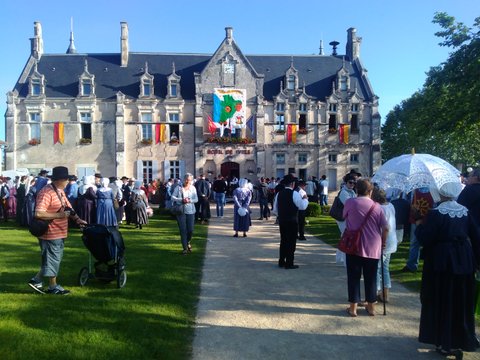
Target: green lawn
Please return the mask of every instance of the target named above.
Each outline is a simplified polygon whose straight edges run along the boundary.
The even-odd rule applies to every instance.
[[[422,264],[420,261],[419,270],[415,273],[402,273],[401,270],[405,265],[408,255],[409,249],[408,236],[405,241],[401,243],[396,253],[392,254],[391,258],[390,267],[391,277],[395,280],[399,281],[412,290],[419,291],[420,287],[422,268]],[[308,218],[309,223],[306,227],[306,231],[324,241],[330,245],[336,247],[340,236],[339,230],[335,220],[328,215],[320,215],[322,216]]]
[[[38,270],[40,258],[37,240],[24,229],[16,227],[13,222],[0,223],[0,356],[2,360],[17,359],[187,359],[190,355],[199,290],[206,240],[207,226],[196,225],[193,242],[193,253],[187,256],[180,255],[181,246],[176,222],[168,215],[160,215],[156,213],[144,230],[136,230],[131,227],[120,227],[126,244],[127,283],[123,289],[116,289],[116,283],[106,284],[91,279],[84,288],[77,286],[78,273],[82,267],[88,265],[88,253],[81,240],[80,230],[70,230],[59,276],[59,283],[73,292],[67,296],[40,295],[35,293],[27,286],[27,282]]]

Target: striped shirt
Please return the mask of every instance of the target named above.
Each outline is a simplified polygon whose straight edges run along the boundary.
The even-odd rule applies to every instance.
[[[44,212],[55,213],[63,210],[61,202],[55,191],[51,185],[46,185],[37,195],[35,212]],[[60,219],[55,219],[50,222],[47,232],[39,238],[45,240],[63,239],[67,237],[68,227],[68,218],[58,218]],[[63,190],[57,189],[59,195],[62,199],[65,206],[70,207],[71,206]]]

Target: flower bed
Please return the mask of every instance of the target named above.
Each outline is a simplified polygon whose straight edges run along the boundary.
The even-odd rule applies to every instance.
[[[249,144],[254,143],[254,140],[250,138],[240,138],[220,137],[212,137],[207,140],[210,143],[229,144]]]
[[[28,143],[30,145],[34,146],[40,144],[41,144],[41,143],[40,139],[34,138],[33,138],[29,140]]]

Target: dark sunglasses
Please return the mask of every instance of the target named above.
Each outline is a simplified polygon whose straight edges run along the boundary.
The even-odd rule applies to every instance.
[[[356,181],[351,180],[346,183],[350,184],[356,184]]]

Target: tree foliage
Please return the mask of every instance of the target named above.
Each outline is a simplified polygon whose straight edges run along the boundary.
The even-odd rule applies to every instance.
[[[428,73],[425,83],[421,89],[390,111],[382,128],[383,136],[383,157],[386,159],[410,152],[413,147],[417,153],[429,153],[440,157],[454,164],[476,165],[480,160],[480,145],[479,139],[480,120],[480,17],[476,18],[472,29],[461,23],[455,22],[455,18],[443,13],[436,13],[432,21],[443,29],[434,34],[442,39],[439,46],[447,46],[453,49],[447,61],[438,66],[432,67]]]

